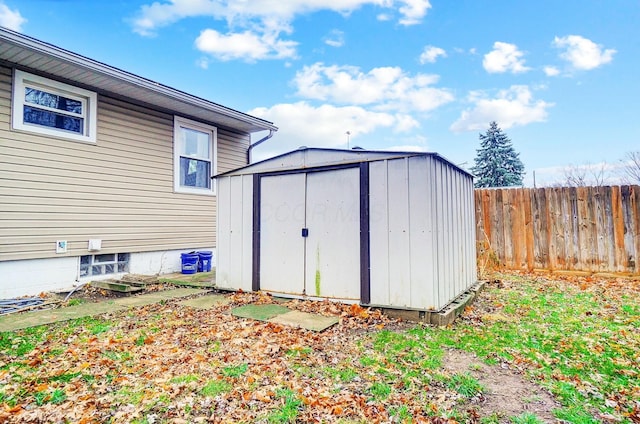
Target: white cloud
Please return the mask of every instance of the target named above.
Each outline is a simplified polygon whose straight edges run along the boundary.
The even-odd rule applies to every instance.
[[[211,54],[221,60],[243,59],[249,61],[254,61],[264,59],[271,59],[290,58],[295,57],[295,48],[298,43],[278,39],[274,34],[263,34],[261,35],[247,31],[240,33],[221,34],[213,29],[205,29],[198,37],[195,42],[197,48],[202,52]]]
[[[385,67],[375,68],[366,73],[362,72],[358,67],[350,66],[326,66],[321,63],[316,63],[297,72],[293,82],[299,96],[310,99],[357,105],[370,105],[376,110],[415,111],[429,111],[453,100],[454,97],[449,90],[432,86],[440,79],[437,75],[418,74],[411,76],[404,72],[398,67]]]
[[[545,121],[547,117],[547,109],[554,104],[534,99],[528,85],[513,85],[509,89],[499,91],[496,97],[490,99],[484,92],[470,92],[468,100],[473,103],[473,107],[462,112],[461,117],[451,125],[450,129],[455,132],[473,131],[486,129],[490,121],[497,121],[500,127],[504,129],[516,126]]]
[[[560,74],[560,70],[557,68],[553,66],[545,66],[543,69],[544,73],[548,76],[556,76]]]
[[[483,61],[483,66],[486,71],[490,73],[504,73],[506,72],[519,73],[528,71],[530,68],[526,67],[522,58],[524,54],[523,52],[519,51],[516,45],[497,41],[492,47],[495,49],[485,55]]]
[[[2,2],[0,2],[0,25],[14,31],[18,32],[22,32],[22,25],[26,23],[27,19],[23,17],[17,9],[12,10],[6,5]]]
[[[420,123],[410,115],[397,114],[394,116],[396,121],[394,128],[394,132],[398,133],[407,132],[420,127]]]
[[[427,45],[424,49],[422,53],[419,58],[420,64],[431,63],[435,63],[439,56],[447,57],[446,51],[443,49],[438,47]]]
[[[400,2],[405,4],[399,8],[399,11],[403,17],[399,21],[400,24],[405,25],[412,25],[420,23],[422,19],[427,13],[428,9],[431,8],[430,2],[427,0],[404,0]]]
[[[414,152],[425,152],[426,150],[426,146],[422,145],[418,145],[409,144],[405,145],[396,145],[388,147],[383,148],[382,150],[387,151]]]
[[[341,47],[343,46],[345,42],[344,37],[344,32],[336,29],[333,29],[324,39],[325,44],[326,44],[332,47]]]
[[[400,16],[398,22],[403,25],[411,25],[419,23],[431,6],[428,0],[242,0],[161,0],[141,7],[136,17],[131,20],[134,32],[144,36],[153,36],[161,28],[186,18],[203,16],[226,22],[228,30],[226,35],[222,35],[219,31],[211,29],[203,31],[208,40],[201,40],[197,45],[205,45],[208,49],[203,51],[225,60],[236,59],[254,60],[269,58],[294,58],[297,42],[279,39],[282,33],[292,34],[292,23],[296,16],[325,10],[347,15],[364,6],[369,5],[397,12]],[[326,40],[329,45],[341,44],[341,37]],[[222,44],[230,42],[229,48]]]
[[[591,70],[610,62],[613,60],[613,56],[617,51],[614,49],[604,49],[602,45],[599,45],[590,40],[578,35],[570,35],[563,37],[555,37],[553,43],[554,47],[565,50],[560,55],[560,57],[570,63],[573,68],[580,70]]]
[[[149,5],[142,5],[137,17],[133,19],[134,31],[142,35],[153,35],[158,28],[171,24],[181,19],[199,16],[210,16],[216,19],[225,20],[231,25],[245,26],[252,21],[259,21],[276,20],[288,25],[297,14],[298,15],[324,10],[332,11],[346,15],[366,5],[371,5],[386,9],[397,10],[401,15],[399,22],[404,25],[412,25],[420,22],[431,6],[428,0],[316,0],[312,1],[304,0],[246,0],[242,1],[232,0],[167,0],[156,1]]]
[[[264,107],[250,110],[249,114],[274,122],[278,122],[279,130],[273,138],[261,148],[257,148],[253,160],[258,160],[295,149],[303,145],[310,147],[347,148],[346,131],[350,132],[350,146],[358,145],[358,139],[366,135],[382,129],[388,129],[399,131],[418,126],[417,122],[407,115],[370,111],[358,106],[349,106],[339,107],[327,104],[314,106],[306,102],[302,101],[292,104],[278,104],[268,108]]]

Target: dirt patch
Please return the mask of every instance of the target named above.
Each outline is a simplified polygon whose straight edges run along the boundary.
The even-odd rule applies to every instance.
[[[472,406],[476,406],[480,416],[490,416],[494,414],[501,418],[501,422],[510,423],[509,417],[520,415],[527,412],[535,415],[546,422],[551,423],[557,422],[553,415],[552,411],[560,407],[549,392],[534,383],[529,381],[520,374],[504,366],[491,366],[484,363],[474,355],[463,351],[450,349],[446,351],[443,360],[443,369],[453,374],[462,373],[468,373],[478,380],[486,389],[483,395],[471,399]]]

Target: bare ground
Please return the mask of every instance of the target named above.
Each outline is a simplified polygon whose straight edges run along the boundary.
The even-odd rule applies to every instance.
[[[487,390],[481,395],[470,400],[471,406],[476,406],[479,416],[490,416],[494,414],[501,418],[501,422],[510,422],[508,417],[520,415],[528,412],[549,423],[557,422],[553,415],[552,411],[560,407],[560,405],[549,392],[528,380],[520,374],[504,366],[499,365],[491,366],[484,363],[472,353],[451,349],[446,351],[443,361],[443,369],[452,373],[469,373],[481,383]]]

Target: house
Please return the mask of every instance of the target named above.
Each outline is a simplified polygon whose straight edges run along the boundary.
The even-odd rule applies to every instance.
[[[327,298],[393,309],[425,311],[441,311],[477,282],[476,267],[473,176],[436,153],[396,152],[302,148],[277,157],[243,167],[217,176],[219,205],[218,211],[217,286],[221,288],[249,291],[261,290],[287,297]]]
[[[269,132],[261,142],[278,130],[272,123],[211,102],[4,28],[0,28],[0,299],[70,286],[74,283],[126,273],[153,274],[180,271],[180,253],[195,250],[215,250],[217,191],[212,176],[247,164],[252,133]]]

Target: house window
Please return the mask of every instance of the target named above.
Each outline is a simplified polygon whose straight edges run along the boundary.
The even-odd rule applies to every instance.
[[[211,195],[215,193],[215,188],[211,178],[216,172],[216,162],[217,132],[215,127],[210,126],[182,118],[176,117],[174,124],[174,188],[176,192]]]
[[[74,140],[96,143],[97,95],[93,92],[18,70],[15,70],[14,76],[12,114],[12,124],[15,129]]]
[[[129,267],[130,253],[118,253],[116,254],[109,254],[87,255],[80,257],[80,277],[85,277],[129,272]]]

